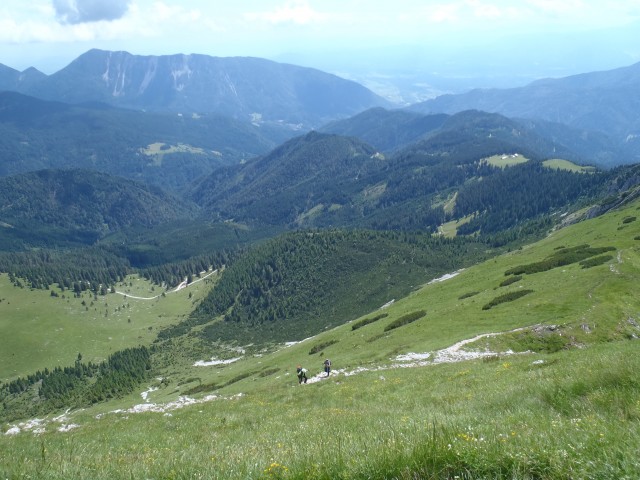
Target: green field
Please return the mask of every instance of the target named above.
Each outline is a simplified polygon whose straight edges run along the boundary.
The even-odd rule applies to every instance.
[[[85,361],[99,362],[115,351],[139,345],[149,345],[156,337],[158,329],[177,322],[191,311],[196,303],[209,291],[216,275],[176,292],[169,292],[138,277],[128,278],[125,283],[116,286],[117,290],[129,295],[109,294],[103,297],[86,290],[80,298],[75,298],[72,291],[61,292],[57,287],[52,289],[58,296],[52,296],[50,291],[16,287],[9,282],[8,274],[1,274],[0,279],[0,335],[3,340],[2,359],[0,363],[0,380],[4,381],[28,374],[40,369],[72,365],[78,354],[82,354]],[[137,299],[132,296],[145,297],[150,299]]]
[[[640,381],[637,373],[640,368],[640,298],[637,294],[640,276],[640,201],[622,209],[554,232],[545,239],[421,287],[413,293],[363,317],[376,320],[354,329],[355,321],[273,352],[242,353],[239,345],[226,347],[233,362],[197,368],[174,352],[174,362],[161,362],[155,379],[127,398],[43,419],[37,427],[17,421],[2,426],[8,434],[0,435],[0,475],[10,478],[112,479],[116,478],[299,479],[553,479],[582,478],[615,479],[640,477]],[[603,254],[517,277],[504,274],[513,267],[549,264],[549,258],[570,258],[571,252],[583,251],[588,248],[611,247]],[[312,378],[307,385],[297,385],[295,366],[307,367]],[[325,356],[333,360],[334,371],[328,379],[319,377]],[[22,301],[65,303],[60,299],[27,296],[36,293],[24,291]],[[527,290],[527,295],[497,304],[494,300]],[[15,303],[13,286],[0,295]],[[181,291],[174,301],[188,301]],[[394,329],[404,317],[414,319]],[[198,403],[178,409],[188,399]],[[458,341],[476,340],[453,348]],[[146,401],[139,394],[147,390]]]
[[[543,161],[543,165],[548,168],[586,173],[594,172],[596,168],[589,166],[584,166],[578,165],[570,161],[562,159],[551,159]],[[525,163],[530,160],[520,154],[504,155],[497,155],[484,159],[490,165],[502,168],[509,166]]]
[[[171,145],[159,142],[148,145],[147,148],[140,149],[141,153],[147,156],[156,157],[158,164],[161,164],[163,156],[168,154],[177,153],[205,154],[205,151],[201,148],[183,144]]]
[[[506,154],[502,155],[494,155],[483,160],[489,164],[496,167],[504,168],[508,166],[516,165],[525,163],[529,161],[529,159],[519,154],[513,154],[509,155]]]
[[[595,171],[595,167],[577,165],[572,162],[566,160],[560,159],[550,159],[543,162],[544,167],[575,172],[587,173],[591,173]]]

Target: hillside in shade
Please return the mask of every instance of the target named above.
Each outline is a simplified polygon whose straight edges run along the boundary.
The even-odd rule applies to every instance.
[[[295,132],[278,126],[259,126],[214,114],[185,116],[166,113],[132,111],[101,104],[74,105],[55,101],[47,101],[14,92],[0,92],[0,176],[52,168],[74,168],[89,169],[126,177],[178,191],[196,178],[210,173],[221,166],[235,164],[246,158],[267,152]]]
[[[107,235],[132,226],[151,227],[182,218],[192,217],[196,212],[192,207],[161,191],[123,178],[85,170],[43,170],[8,177],[0,178],[0,221],[2,225],[0,233],[3,248],[25,245],[35,246],[65,244],[90,244]]]

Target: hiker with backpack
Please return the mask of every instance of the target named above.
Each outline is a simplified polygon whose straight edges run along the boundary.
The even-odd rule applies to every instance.
[[[324,370],[326,374],[327,378],[329,376],[331,368],[331,362],[327,357],[324,362]]]
[[[307,370],[298,365],[296,371],[297,369],[297,374],[299,382],[299,384],[305,383],[306,385],[307,381],[307,375],[306,377]]]

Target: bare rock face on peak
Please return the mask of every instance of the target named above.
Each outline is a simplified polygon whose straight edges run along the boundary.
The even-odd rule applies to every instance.
[[[122,52],[90,50],[63,69],[19,91],[44,99],[73,103],[101,102],[115,106],[134,109],[188,114],[199,113],[214,113],[255,122],[278,122],[306,128],[317,126],[331,120],[352,115],[374,106],[388,106],[388,102],[360,84],[318,70],[249,57],[214,57],[203,55],[140,56]]]

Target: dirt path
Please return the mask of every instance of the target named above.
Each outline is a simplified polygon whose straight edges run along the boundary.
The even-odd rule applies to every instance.
[[[482,334],[476,336],[472,338],[463,340],[451,346],[444,349],[432,352],[416,353],[411,352],[406,354],[396,356],[393,363],[372,368],[364,367],[359,367],[352,370],[342,369],[332,370],[331,376],[342,375],[346,377],[369,371],[381,371],[402,368],[413,368],[444,363],[453,363],[489,357],[514,355],[516,353],[510,350],[505,352],[477,351],[469,351],[463,350],[464,346],[477,341],[483,338],[488,338],[498,336],[507,333],[517,332],[532,327],[523,327],[505,332],[501,332]],[[321,372],[310,378],[307,383],[314,383],[328,378],[324,372]]]
[[[204,280],[210,276],[218,272],[217,269],[210,272],[204,276],[199,278],[195,280],[190,283],[187,283],[187,277],[174,289],[167,292],[164,292],[165,294],[178,292],[180,290]],[[132,295],[128,294],[128,293],[116,290],[115,293],[125,296],[127,298],[142,300],[153,300],[158,298],[162,296],[162,294],[159,294],[152,297],[144,297]]]

